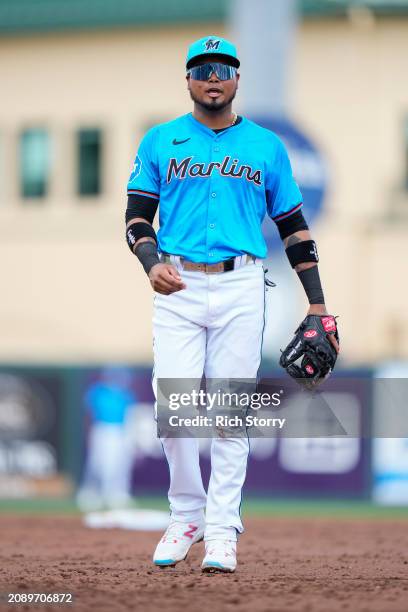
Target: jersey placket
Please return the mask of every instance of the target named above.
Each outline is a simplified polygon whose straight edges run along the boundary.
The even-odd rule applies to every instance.
[[[217,242],[217,233],[218,227],[221,184],[221,177],[218,171],[213,171],[209,179],[208,206],[206,234],[206,254],[208,263],[216,263],[218,260],[215,246]],[[218,134],[214,134],[211,144],[210,157],[210,162],[222,162],[222,148]]]

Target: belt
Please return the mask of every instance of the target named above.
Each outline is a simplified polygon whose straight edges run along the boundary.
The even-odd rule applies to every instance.
[[[242,256],[234,257],[228,259],[214,264],[192,262],[180,256],[175,256],[165,253],[161,253],[160,257],[161,263],[179,263],[183,270],[188,271],[194,271],[203,272],[207,274],[212,274],[228,272],[248,264],[253,264],[256,262],[256,258],[252,255],[246,254]]]

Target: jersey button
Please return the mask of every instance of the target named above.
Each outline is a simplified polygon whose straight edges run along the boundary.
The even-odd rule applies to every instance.
[[[219,152],[220,148],[221,147],[215,146],[214,149],[215,152]]]
[[[211,195],[212,198],[215,198],[217,194],[215,193],[217,192],[213,192]]]
[[[215,254],[211,252],[207,255],[209,255],[209,257],[213,257],[214,255]]]
[[[215,224],[213,223],[212,223],[208,226],[212,229],[216,228],[215,227]]]

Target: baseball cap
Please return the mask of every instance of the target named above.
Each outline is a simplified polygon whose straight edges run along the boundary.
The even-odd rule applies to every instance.
[[[227,63],[237,68],[240,66],[240,61],[238,60],[236,47],[232,43],[227,40],[217,36],[211,35],[200,39],[191,44],[188,50],[186,61],[186,68],[188,69],[200,60],[205,59],[212,55],[220,56]]]

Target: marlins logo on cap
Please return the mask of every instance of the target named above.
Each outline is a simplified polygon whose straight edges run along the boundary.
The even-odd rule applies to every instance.
[[[207,52],[213,49],[219,50],[218,49],[219,47],[221,42],[219,38],[218,40],[212,39],[207,39],[203,44]]]
[[[237,68],[240,66],[240,61],[238,60],[236,47],[232,43],[225,39],[213,35],[211,36],[207,36],[196,41],[189,47],[186,60],[186,68],[188,69],[202,60],[208,58],[209,55],[215,54],[226,63]]]

